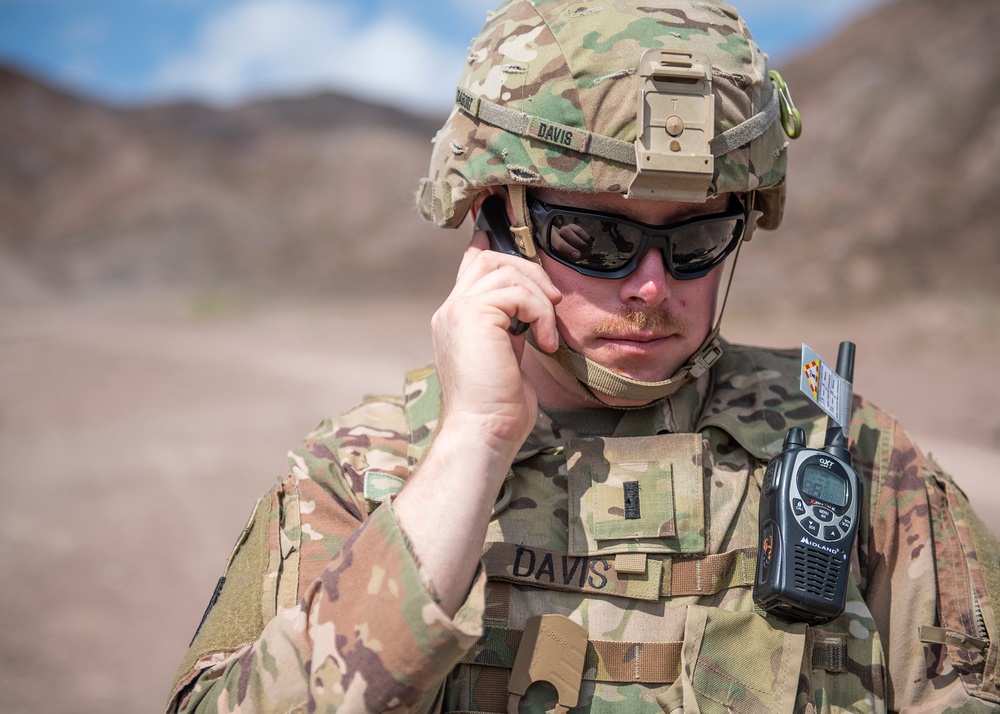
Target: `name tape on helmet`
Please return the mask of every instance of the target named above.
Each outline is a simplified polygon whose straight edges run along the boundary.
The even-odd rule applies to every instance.
[[[586,130],[561,124],[513,110],[475,95],[459,87],[456,92],[456,105],[467,114],[481,121],[516,135],[536,139],[558,147],[596,156],[628,165],[634,165],[635,158],[633,144],[593,133]]]

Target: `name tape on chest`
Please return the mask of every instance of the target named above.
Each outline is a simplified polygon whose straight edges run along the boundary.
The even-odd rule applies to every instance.
[[[615,567],[615,556],[573,556],[563,553],[509,543],[491,543],[484,549],[483,560],[489,579],[542,588],[655,601],[662,597],[715,594],[725,589],[753,585],[757,548],[750,547],[707,556],[646,559],[646,572],[638,573],[632,568],[625,570]]]

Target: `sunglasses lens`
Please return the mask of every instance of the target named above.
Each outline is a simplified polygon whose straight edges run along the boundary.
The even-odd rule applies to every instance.
[[[555,258],[573,266],[600,272],[609,272],[622,268],[638,250],[642,241],[642,232],[636,227],[594,217],[558,213],[553,215],[549,230],[547,251]]]
[[[718,218],[682,227],[670,232],[670,252],[669,259],[673,273],[680,275],[698,273],[715,264],[728,253],[737,235],[742,233],[743,217]]]
[[[727,255],[734,244],[737,236],[742,235],[744,219],[742,215],[713,217],[672,228],[663,233],[653,233],[647,241],[647,233],[640,227],[610,216],[594,215],[550,209],[547,237],[541,241],[542,249],[552,257],[585,273],[611,273],[622,270],[641,250],[644,255],[648,245],[663,248],[671,274],[679,278],[689,275],[695,277],[713,267]]]

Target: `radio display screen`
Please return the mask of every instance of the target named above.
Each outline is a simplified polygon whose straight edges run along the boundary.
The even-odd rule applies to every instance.
[[[847,504],[847,482],[842,476],[828,469],[810,465],[804,467],[802,489],[804,494],[817,500],[833,505],[842,507]]]

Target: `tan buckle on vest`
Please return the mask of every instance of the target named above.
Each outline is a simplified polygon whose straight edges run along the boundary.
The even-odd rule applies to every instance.
[[[578,703],[587,647],[587,630],[563,615],[550,614],[530,617],[526,622],[508,686],[508,714],[517,714],[520,701],[532,683],[545,681],[555,687],[558,695],[557,714],[563,714]]]

